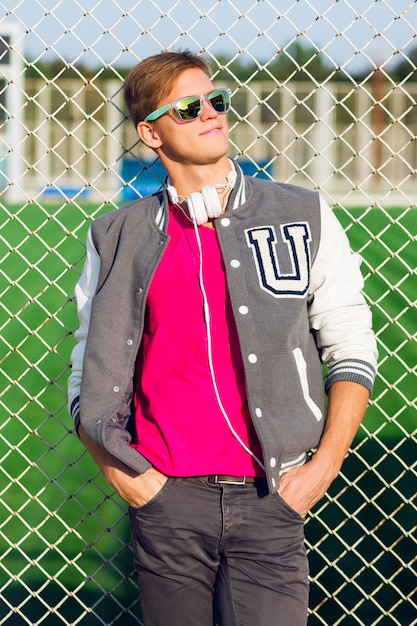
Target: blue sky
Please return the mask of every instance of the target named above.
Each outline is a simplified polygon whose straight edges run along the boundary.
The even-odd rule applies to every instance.
[[[271,60],[278,50],[302,34],[303,40],[320,48],[336,64],[352,71],[369,62],[384,63],[411,45],[417,46],[417,0],[240,0],[0,0],[0,29],[11,21],[18,23],[22,29],[22,42],[24,54],[32,59],[50,60],[58,55],[68,61],[99,67],[104,63],[121,66],[131,66],[140,59],[166,48],[189,48],[198,52],[203,49],[213,55],[224,54],[230,57],[237,55],[243,60],[253,58],[263,61]]]

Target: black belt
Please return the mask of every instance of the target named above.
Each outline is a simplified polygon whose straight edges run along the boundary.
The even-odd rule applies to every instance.
[[[267,479],[262,477],[244,476],[218,475],[217,475],[209,475],[207,478],[208,483],[213,484],[224,484],[239,485],[252,484],[265,483]]]

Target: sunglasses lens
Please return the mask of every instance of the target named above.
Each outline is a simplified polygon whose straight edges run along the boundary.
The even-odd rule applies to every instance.
[[[187,122],[197,119],[201,113],[202,107],[202,98],[188,97],[183,98],[176,102],[173,108],[183,122]],[[226,113],[230,107],[230,94],[228,90],[224,89],[219,89],[212,92],[205,97],[207,99],[214,110],[219,113]]]
[[[229,111],[230,101],[229,92],[226,90],[217,90],[212,92],[209,96],[209,100],[211,105],[217,112],[222,113]]]
[[[186,97],[178,101],[175,108],[180,118],[184,121],[190,121],[195,119],[199,116],[201,109],[201,104],[199,98],[190,97]]]

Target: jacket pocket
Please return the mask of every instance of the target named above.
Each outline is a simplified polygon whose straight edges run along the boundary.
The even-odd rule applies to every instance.
[[[300,381],[304,400],[318,422],[322,420],[323,416],[321,409],[319,407],[310,396],[309,385],[307,375],[307,365],[302,352],[301,348],[294,348],[293,353],[294,357]]]

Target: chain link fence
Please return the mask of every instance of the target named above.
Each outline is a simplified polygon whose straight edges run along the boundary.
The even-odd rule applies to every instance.
[[[215,82],[232,88],[231,153],[249,173],[319,189],[332,204],[355,249],[362,254],[366,296],[372,308],[380,355],[380,369],[371,406],[338,479],[307,519],[306,532],[311,570],[310,625],[417,625],[416,560],[416,375],[417,141],[417,1],[360,0],[200,0],[101,0],[0,0],[0,452],[0,625],[141,625],[125,506],[111,491],[74,435],[66,407],[66,383],[76,318],[73,289],[83,264],[85,235],[92,218],[158,186],[162,174],[155,158],[137,143],[134,131],[125,119],[120,89],[125,72],[137,61],[164,48],[187,48],[203,53],[213,66]]]

